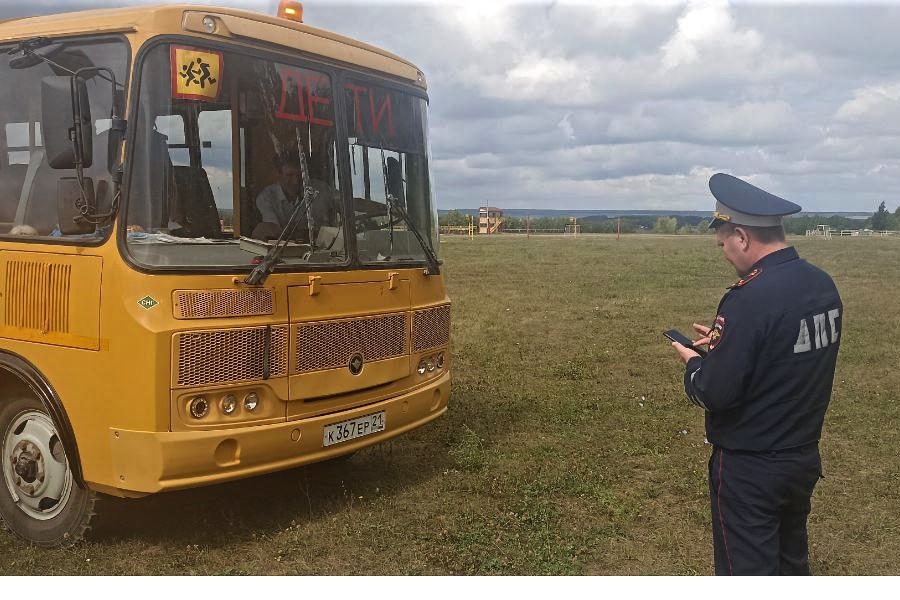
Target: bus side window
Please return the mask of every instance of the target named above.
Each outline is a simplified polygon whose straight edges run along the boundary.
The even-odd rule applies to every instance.
[[[32,144],[31,135],[32,129],[29,122],[22,122],[18,123],[7,123],[5,127],[5,136],[8,164],[27,165],[30,160],[30,151],[33,145],[37,146],[41,145],[37,143]],[[39,124],[36,124],[37,128],[36,135],[40,136]]]

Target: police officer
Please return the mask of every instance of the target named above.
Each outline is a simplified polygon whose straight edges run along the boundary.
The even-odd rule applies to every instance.
[[[678,343],[672,343],[685,365],[684,388],[691,401],[706,411],[707,438],[714,448],[708,466],[716,575],[809,575],[807,525],[811,495],[821,472],[818,443],[831,393],[842,328],[843,306],[835,285],[827,273],[799,258],[797,251],[786,243],[781,217],[801,211],[801,207],[729,175],[719,173],[710,178],[709,187],[717,202],[713,223],[718,246],[741,278],[723,296],[711,326],[693,325],[700,337],[693,345],[709,345],[706,357]]]

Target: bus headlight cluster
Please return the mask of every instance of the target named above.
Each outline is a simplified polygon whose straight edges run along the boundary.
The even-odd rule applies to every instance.
[[[444,352],[437,353],[438,354],[421,358],[417,367],[417,373],[420,375],[424,375],[427,373],[432,373],[436,370],[444,368]]]
[[[248,392],[240,402],[236,395],[230,393],[223,396],[219,401],[218,405],[222,414],[226,416],[231,416],[236,414],[241,405],[246,412],[253,413],[258,409],[261,400],[256,392]],[[188,407],[191,416],[196,419],[202,419],[208,416],[210,412],[211,405],[208,399],[204,396],[197,396],[192,398]]]

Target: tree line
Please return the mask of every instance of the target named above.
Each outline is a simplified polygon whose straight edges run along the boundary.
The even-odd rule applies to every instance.
[[[616,233],[618,229],[623,233],[704,234],[709,233],[708,226],[711,219],[693,215],[649,216],[633,216],[611,217],[596,215],[577,219],[582,233]],[[853,219],[839,215],[827,216],[807,215],[783,219],[786,233],[803,235],[807,230],[815,229],[817,225],[828,225],[833,230],[845,230],[868,229],[879,231],[900,229],[900,206],[893,214],[887,210],[883,201],[875,213],[866,219]],[[506,230],[541,230],[563,230],[572,223],[568,217],[535,217],[503,216],[503,230]],[[439,215],[440,226],[464,226],[468,224],[467,213],[454,209]]]
[[[695,216],[676,216],[668,217],[646,216],[626,216],[620,217],[590,216],[577,219],[581,233],[615,233],[620,226],[622,233],[651,232],[664,233],[692,233],[696,230],[705,230],[710,220]],[[552,230],[563,231],[572,223],[569,217],[549,216],[529,217],[503,216],[503,230]],[[468,224],[467,213],[454,209],[440,215],[439,222],[441,226],[464,226]]]

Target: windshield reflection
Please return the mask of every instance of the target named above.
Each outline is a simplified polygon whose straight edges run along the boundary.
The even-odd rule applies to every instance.
[[[132,257],[143,265],[174,267],[241,267],[257,263],[283,232],[289,240],[280,260],[288,265],[349,263],[345,237],[354,234],[362,263],[420,261],[426,256],[419,242],[392,208],[393,204],[409,212],[410,221],[430,245],[435,245],[436,220],[429,183],[425,131],[425,100],[354,79],[343,84],[349,103],[345,116],[350,139],[338,140],[333,91],[337,81],[327,72],[223,51],[173,45],[154,47],[142,65],[136,137],[126,214],[127,247]],[[311,202],[298,210],[304,187],[313,189]],[[304,181],[300,166],[301,152],[309,165],[309,181]],[[348,156],[349,173],[341,177],[339,154]],[[298,212],[296,222],[285,230],[293,213]],[[343,194],[341,181],[349,188]]]

